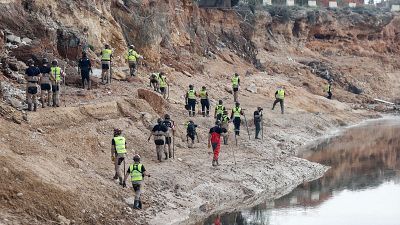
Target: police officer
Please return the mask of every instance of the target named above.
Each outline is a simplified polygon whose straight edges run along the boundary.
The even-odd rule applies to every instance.
[[[64,76],[64,72],[62,70],[58,65],[58,61],[57,60],[53,60],[52,63],[52,65],[50,69],[50,78],[52,86],[53,98],[53,107],[59,107],[60,105],[60,100],[61,84]]]
[[[89,58],[88,59],[87,54],[86,52],[82,52],[82,57],[79,61],[79,66],[81,74],[82,80],[82,86],[84,90],[86,88],[86,83],[87,85],[88,90],[92,89],[91,88],[91,85],[90,72],[94,73],[93,72],[91,66],[91,62]]]
[[[28,83],[27,84],[27,88],[26,92],[27,94],[27,98],[28,110],[31,111],[36,111],[37,109],[37,103],[38,85],[40,72],[39,68],[34,65],[34,61],[30,58],[28,61],[28,67],[25,72],[26,76],[25,77]]]
[[[205,86],[203,86],[199,94],[200,96],[201,101],[202,113],[203,117],[207,116],[208,118],[209,114],[209,109],[210,105],[209,100],[208,93]]]
[[[231,116],[231,120],[233,120],[235,131],[235,135],[239,136],[240,132],[241,116],[242,114],[243,116],[243,112],[240,106],[240,103],[236,101],[235,106],[232,110]]]
[[[51,69],[49,65],[49,62],[47,58],[44,58],[42,61],[42,66],[39,68],[41,73],[40,78],[41,96],[41,100],[42,108],[45,108],[46,103],[46,101],[48,106],[51,106],[52,96],[52,91],[50,77]],[[46,99],[46,95],[47,93],[47,97]]]
[[[223,105],[223,101],[221,100],[219,100],[218,105],[216,105],[214,114],[214,118],[217,120],[220,120],[221,122],[221,118],[225,109],[225,107]]]
[[[111,158],[114,163],[115,168],[115,172],[114,179],[119,179],[119,184],[122,185],[123,183],[122,176],[120,172],[120,165],[121,165],[123,161],[125,166],[125,156],[127,153],[126,143],[126,139],[122,136],[122,130],[115,127],[114,132],[114,137],[112,140],[111,154]]]
[[[133,158],[134,163],[130,165],[124,177],[123,186],[124,187],[126,187],[126,181],[129,175],[131,178],[132,186],[135,192],[134,206],[132,207],[135,209],[142,209],[142,204],[140,196],[141,196],[141,188],[145,175],[146,177],[145,170],[146,172],[144,165],[140,163],[140,157],[137,153]],[[150,174],[146,176],[150,177]]]
[[[188,105],[189,116],[195,116],[196,97],[196,92],[193,85],[189,85],[189,89],[187,93],[186,94],[186,105]]]
[[[166,74],[164,72],[160,72],[162,73],[159,73],[158,80],[160,93],[162,94],[164,99],[166,99],[167,93],[167,86],[169,89],[168,85],[169,86],[167,82]]]
[[[142,56],[137,53],[134,49],[135,46],[134,45],[130,45],[126,56],[126,61],[127,59],[130,70],[130,74],[131,76],[135,76],[136,75],[137,61],[139,58],[143,58]]]
[[[169,159],[168,158],[168,154],[165,147],[164,146],[165,142],[165,138],[167,131],[168,133],[168,128],[164,125],[162,123],[163,121],[160,117],[157,121],[157,125],[154,126],[150,135],[148,139],[149,142],[152,135],[153,137],[154,135],[154,142],[156,146],[157,158],[159,161],[160,162],[161,162],[162,156],[162,152],[164,149],[165,156],[165,160]]]
[[[234,102],[237,102],[238,100],[238,95],[240,83],[240,78],[238,73],[235,73],[231,80],[232,84],[233,93],[234,97]]]
[[[226,131],[227,132],[222,135],[223,137],[223,141],[224,145],[227,145],[228,143],[228,139],[229,133],[228,135],[229,129],[229,125],[230,119],[228,115],[228,111],[226,110],[225,109],[221,118],[221,128],[225,129]]]
[[[279,101],[281,109],[281,114],[284,114],[284,102],[285,94],[284,87],[282,86],[280,86],[275,93],[275,97],[276,99],[273,104],[272,110],[274,110],[275,106]]]
[[[106,80],[106,83],[110,83],[111,81],[111,71],[110,71],[112,56],[112,51],[109,44],[105,44],[105,48],[102,50],[101,54],[102,72],[102,82],[104,85]]]

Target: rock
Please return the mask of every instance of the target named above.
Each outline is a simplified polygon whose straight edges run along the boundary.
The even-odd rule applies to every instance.
[[[76,160],[70,157],[68,157],[64,160],[66,160],[67,164],[73,167],[74,168],[78,168],[80,167],[79,164],[75,161]]]
[[[230,87],[226,86],[225,87],[225,91],[226,91],[231,94],[233,93],[232,88],[229,86]]]
[[[8,63],[9,68],[14,71],[23,71],[27,69],[29,67],[26,64],[20,61],[17,61],[15,58],[14,60],[10,60]]]
[[[138,89],[138,97],[141,99],[143,99],[149,103],[149,104],[154,110],[156,112],[159,114],[164,114],[166,109],[166,103],[162,96],[159,94],[149,90],[145,89]]]
[[[71,223],[71,221],[63,216],[62,215],[58,215],[57,217],[58,221],[61,225],[70,225]]]
[[[28,44],[28,45],[32,43],[32,39],[28,38],[24,37],[26,38],[22,38],[21,42],[22,40],[22,43]]]
[[[7,41],[15,44],[21,44],[21,38],[15,35],[11,34],[6,36]]]
[[[190,73],[186,71],[182,71],[183,74],[189,77],[190,77],[194,76]]]
[[[37,128],[37,130],[39,133],[43,133],[43,130],[41,128]]]
[[[22,197],[23,195],[23,193],[19,192],[19,194],[18,192],[16,196],[18,197]]]
[[[15,45],[11,43],[6,43],[5,46],[6,48],[13,49],[18,48],[18,45]]]
[[[247,86],[246,90],[252,93],[257,93],[257,86],[253,83],[248,87]]]
[[[352,84],[349,84],[348,89],[349,92],[356,94],[360,94],[364,91],[360,88],[359,88]]]
[[[13,97],[12,96],[9,100],[10,104],[15,108],[19,110],[22,110],[24,107],[23,103],[19,100]]]

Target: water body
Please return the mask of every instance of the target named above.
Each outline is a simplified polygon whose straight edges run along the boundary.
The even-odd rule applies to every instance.
[[[204,225],[400,225],[400,120],[389,119],[370,122],[356,127],[349,128],[339,135],[322,141],[307,149],[301,156],[308,159],[331,167],[323,177],[311,182],[302,184],[287,195],[275,200],[271,200],[255,207],[221,215],[213,215],[203,222]]]

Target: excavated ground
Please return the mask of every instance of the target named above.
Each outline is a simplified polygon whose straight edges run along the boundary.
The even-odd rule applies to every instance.
[[[296,157],[296,151],[302,146],[341,127],[380,116],[376,110],[384,112],[385,108],[369,104],[376,97],[397,102],[400,84],[399,35],[399,15],[387,13],[370,14],[357,12],[311,11],[294,10],[286,22],[281,15],[260,11],[254,16],[244,15],[233,11],[203,10],[186,1],[170,1],[157,4],[145,1],[123,5],[122,1],[98,2],[62,0],[50,5],[47,1],[24,1],[2,0],[0,4],[0,27],[23,37],[28,36],[35,44],[1,51],[2,67],[0,78],[2,102],[0,108],[0,224],[192,224],[213,213],[256,204],[267,198],[276,198],[303,182],[318,178],[326,171],[327,167]],[[184,124],[189,119],[184,108],[184,94],[189,84],[194,84],[197,90],[203,85],[207,85],[213,107],[218,99],[223,99],[229,109],[233,107],[233,97],[228,93],[230,78],[235,71],[241,74],[240,102],[245,109],[251,135],[250,141],[243,124],[237,147],[231,135],[229,146],[222,146],[219,168],[211,167],[212,155],[206,144],[207,131],[213,124],[213,119],[196,116],[194,120],[199,126],[200,142],[192,149],[187,149]],[[24,85],[19,77],[23,70],[22,61],[33,56],[40,58],[44,56],[67,59],[68,85],[62,97],[62,107],[41,109],[37,112],[28,113],[23,111]],[[113,127],[121,127],[127,140],[130,160],[134,153],[139,153],[151,177],[145,180],[142,211],[135,211],[129,208],[133,195],[131,188],[122,189],[113,179],[113,166],[109,156]],[[75,58],[81,47],[73,44],[77,36],[94,48],[89,54],[93,59],[105,40],[116,47],[116,77],[121,80],[106,86],[96,84],[92,91],[78,89],[79,80],[73,67]],[[154,144],[146,142],[152,124],[165,113],[169,113],[177,124],[176,157],[166,162],[157,163]],[[145,56],[137,78],[125,79],[122,56],[127,44],[134,42]],[[148,87],[148,73],[155,70],[167,71],[171,87],[169,101],[164,101]],[[253,140],[252,114],[258,105],[264,107],[265,127],[263,140]],[[270,110],[277,85],[286,85],[286,114]],[[323,85],[330,76],[335,80],[334,100],[324,98]],[[4,49],[3,35],[0,31],[0,48]],[[88,29],[86,37],[81,33]],[[20,26],[27,26],[24,32]],[[154,14],[161,11],[165,14]]]

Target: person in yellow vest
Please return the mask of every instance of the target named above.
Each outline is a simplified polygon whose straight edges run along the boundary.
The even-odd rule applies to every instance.
[[[234,102],[238,102],[238,95],[240,83],[240,78],[238,73],[235,73],[231,80],[232,84],[233,93],[234,97]]]
[[[284,114],[284,102],[285,94],[284,87],[282,86],[280,87],[278,87],[277,91],[275,93],[275,97],[276,99],[273,104],[272,110],[274,110],[275,106],[279,101],[281,109],[281,114]]]
[[[126,143],[126,139],[122,136],[122,130],[115,127],[114,132],[114,137],[112,140],[111,155],[111,159],[114,163],[115,169],[115,174],[113,178],[115,179],[119,179],[119,184],[122,185],[123,183],[123,179],[120,170],[121,163],[124,162],[124,168],[125,166],[125,156],[127,153]]]
[[[143,57],[137,53],[134,49],[135,46],[134,45],[130,45],[126,56],[126,61],[127,59],[130,70],[130,74],[131,76],[135,76],[136,74],[137,62],[139,58],[142,59],[143,59]]]
[[[105,43],[105,48],[102,50],[101,55],[102,73],[102,82],[103,84],[112,82],[111,81],[111,74],[110,67],[111,69],[112,51],[107,43],[106,45]]]
[[[34,62],[31,58],[28,61],[28,67],[25,72],[26,75],[25,78],[27,81],[27,87],[26,92],[28,108],[29,111],[36,111],[38,102],[37,101],[38,90],[38,86],[40,71],[38,67],[36,67]]]
[[[229,125],[230,119],[228,115],[228,111],[225,109],[221,118],[221,127],[225,129],[226,131],[226,133],[223,133],[223,141],[224,145],[228,145],[229,129]]]
[[[231,117],[231,119],[233,122],[235,130],[235,135],[239,136],[240,132],[241,116],[242,114],[243,116],[243,112],[240,106],[240,103],[236,101],[235,106],[232,110]]]
[[[217,120],[220,120],[221,122],[221,118],[225,109],[224,104],[223,106],[223,101],[221,100],[219,100],[218,105],[216,105],[214,114],[214,118]]]
[[[169,89],[169,85],[167,81],[166,74],[164,72],[160,72],[158,78],[159,88],[160,92],[163,96],[164,99],[168,98],[167,97],[167,86]]]
[[[140,156],[136,153],[133,158],[134,163],[130,165],[124,176],[123,187],[126,187],[126,181],[129,175],[131,179],[132,186],[135,192],[135,196],[133,208],[136,209],[142,209],[142,204],[140,196],[141,196],[141,191],[142,183],[144,179],[145,176],[151,177],[150,176],[150,174],[146,175],[146,171],[144,165],[140,163]]]
[[[185,97],[186,101],[187,109],[189,113],[189,116],[195,116],[196,97],[196,95],[197,95],[193,85],[189,85],[189,89]]]
[[[326,91],[328,95],[327,97],[328,99],[332,99],[332,85],[333,81],[331,80],[330,79],[325,88],[325,93]]]
[[[58,66],[58,62],[57,60],[53,60],[52,63],[52,65],[50,69],[50,78],[52,86],[53,98],[53,107],[59,107],[60,105],[60,98],[61,86],[62,82],[65,77],[64,71]]]
[[[203,86],[199,94],[199,96],[201,100],[202,113],[203,117],[207,116],[208,118],[209,114],[209,110],[210,106],[209,100],[208,93],[205,86]]]

